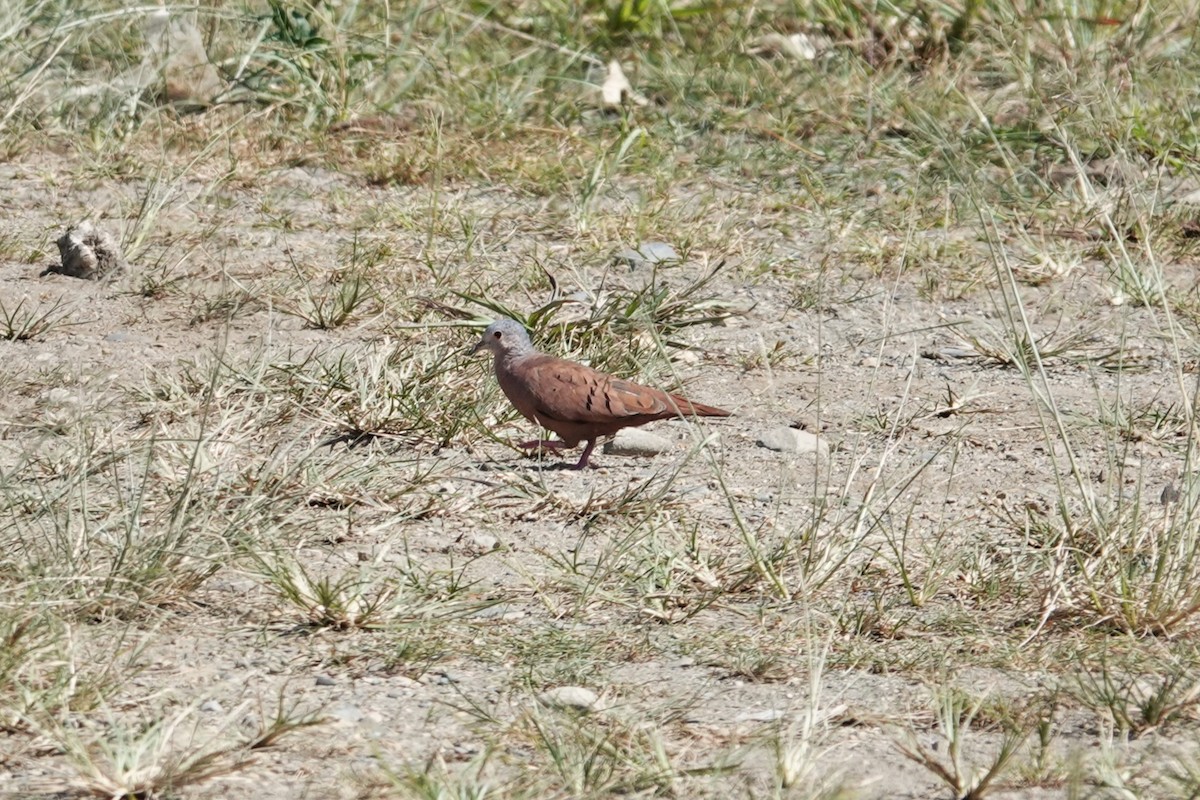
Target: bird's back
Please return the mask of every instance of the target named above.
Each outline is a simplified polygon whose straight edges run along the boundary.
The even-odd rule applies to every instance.
[[[574,362],[540,353],[496,360],[497,377],[502,390],[522,415],[557,433],[569,443],[611,434],[623,428],[683,415],[726,417],[731,413],[716,407],[692,402],[686,398],[620,379]]]

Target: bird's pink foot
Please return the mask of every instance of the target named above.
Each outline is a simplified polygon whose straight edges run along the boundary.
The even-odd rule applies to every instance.
[[[596,444],[596,439],[587,440],[586,446],[578,462],[570,468],[574,470],[581,470],[589,466],[596,467],[593,465],[589,464],[589,458]]]

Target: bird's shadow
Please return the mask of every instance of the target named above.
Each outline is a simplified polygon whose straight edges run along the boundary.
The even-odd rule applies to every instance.
[[[480,462],[479,467],[480,471],[511,472],[521,471],[523,467],[528,468],[524,471],[551,472],[577,472],[586,473],[592,470],[598,469],[601,465],[590,463],[583,469],[576,469],[573,463],[569,461],[557,461],[552,463],[538,460],[536,456],[523,455],[518,457],[515,461],[490,461]]]

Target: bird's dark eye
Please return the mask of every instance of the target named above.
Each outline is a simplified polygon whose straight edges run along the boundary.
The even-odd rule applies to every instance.
[[[502,337],[502,333],[498,331],[495,331],[493,335],[495,339],[499,339]]]

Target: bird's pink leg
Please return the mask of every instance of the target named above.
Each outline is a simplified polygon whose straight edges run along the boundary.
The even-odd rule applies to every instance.
[[[571,469],[576,470],[580,470],[588,466],[589,466],[588,460],[596,444],[597,440],[594,438],[588,440],[580,459]]]

